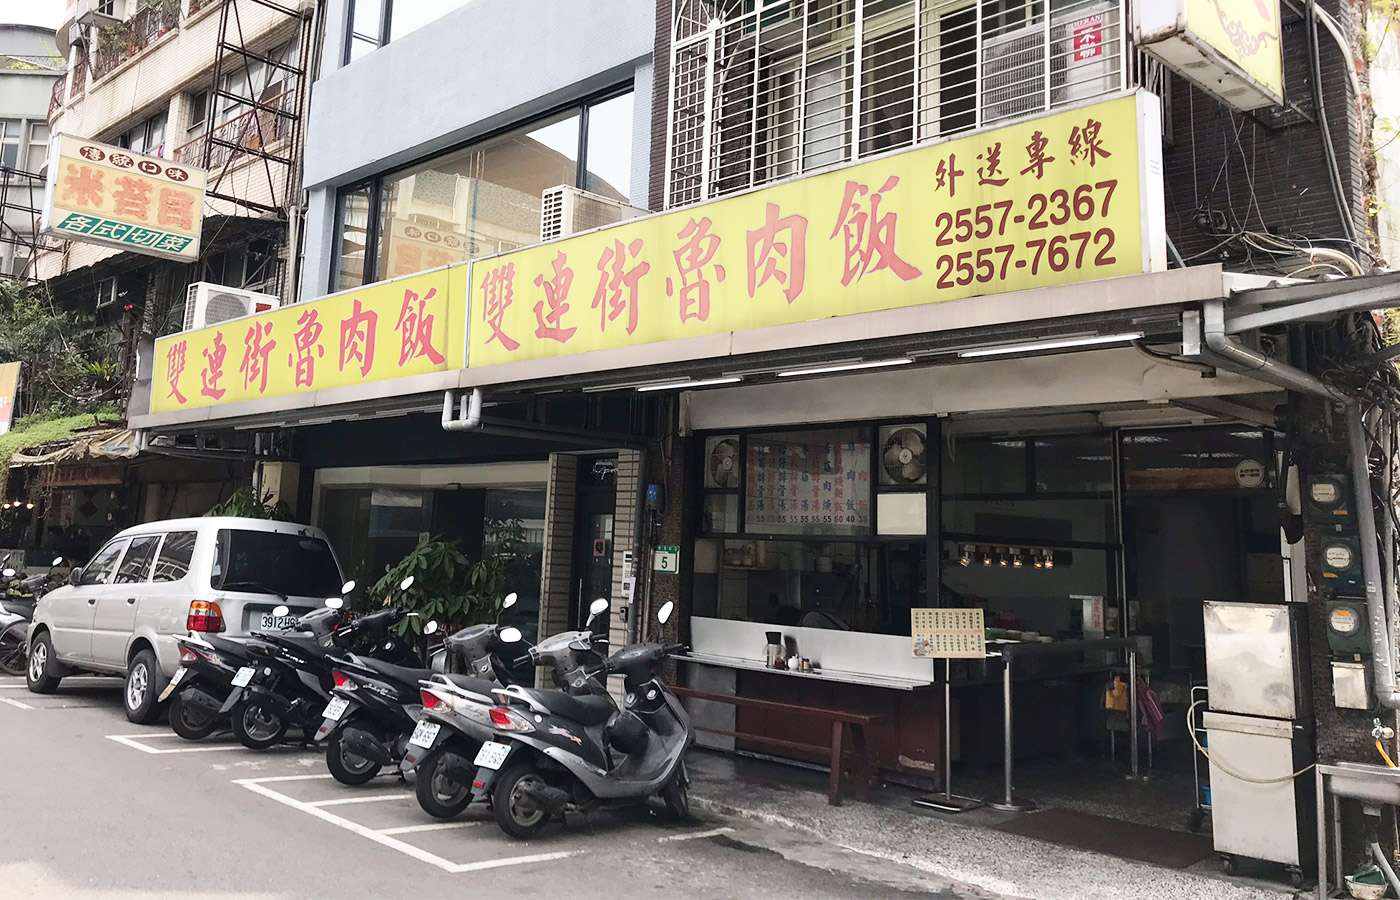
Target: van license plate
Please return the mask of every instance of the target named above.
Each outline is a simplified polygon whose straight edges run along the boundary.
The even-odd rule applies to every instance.
[[[261,614],[259,630],[265,631],[280,630],[289,630],[295,627],[297,617],[292,615],[278,616],[268,613]]]
[[[246,666],[239,669],[232,680],[232,686],[241,688],[249,685],[255,673],[255,668]]]
[[[511,751],[511,745],[494,742],[485,742],[474,759],[474,765],[494,770],[499,769]]]
[[[422,747],[431,747],[441,728],[440,724],[424,720],[418,723],[408,743]]]

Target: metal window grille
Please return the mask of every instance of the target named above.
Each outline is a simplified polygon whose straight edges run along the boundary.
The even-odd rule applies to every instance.
[[[976,128],[1040,114],[1057,107],[1115,93],[1133,83],[1142,69],[1126,63],[1127,0],[677,0],[672,26],[671,73],[665,201],[668,207],[685,205]]]

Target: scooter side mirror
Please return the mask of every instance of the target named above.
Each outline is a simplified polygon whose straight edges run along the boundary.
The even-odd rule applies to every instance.
[[[512,626],[501,630],[497,635],[498,640],[503,643],[510,644],[521,642],[523,636],[520,630]]]
[[[63,556],[58,556],[60,557],[55,557],[51,563],[51,568],[55,568],[59,566],[63,563]]]
[[[12,568],[5,568],[0,574],[7,578],[11,578],[15,576],[16,570]]]
[[[516,592],[511,592],[502,600],[502,610],[510,608],[517,602],[518,596]]]
[[[424,635],[431,635],[436,633],[439,629],[439,624],[436,620],[428,622],[424,627],[423,632]]]
[[[657,620],[661,625],[665,625],[669,620],[674,610],[674,602],[668,601],[661,606],[657,613]]]
[[[342,596],[350,594],[356,588],[356,581],[352,579],[347,581],[343,584],[340,592]]]
[[[340,597],[333,597],[331,598],[327,598],[324,605],[329,609],[336,610],[342,609],[344,605],[344,600]]]
[[[402,591],[406,591],[414,585],[415,577],[411,575],[404,578],[399,584],[399,589]]]
[[[288,606],[284,605],[279,605],[272,610],[272,615],[279,617],[283,617],[290,614],[290,610]]]
[[[609,607],[609,601],[605,598],[596,598],[590,605],[588,619],[584,626],[586,627],[597,617],[608,611]]]

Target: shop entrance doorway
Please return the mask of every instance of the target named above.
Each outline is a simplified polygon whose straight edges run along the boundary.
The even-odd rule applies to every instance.
[[[612,600],[614,525],[615,521],[617,457],[582,457],[579,462],[572,586],[574,590],[570,607],[570,628],[581,629],[587,620],[589,605],[598,598]],[[595,634],[605,635],[609,633],[610,615],[593,621],[592,629]]]

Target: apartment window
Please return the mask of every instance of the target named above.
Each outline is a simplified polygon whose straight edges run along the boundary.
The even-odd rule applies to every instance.
[[[165,154],[165,135],[167,115],[163,110],[138,124],[118,136],[112,143],[136,153],[163,158]]]
[[[15,119],[0,119],[0,167],[11,169],[17,168],[20,155],[20,150],[23,120]]]
[[[558,185],[572,185],[625,203],[628,197],[633,157],[631,92],[626,92],[563,110],[551,116],[423,162],[341,190],[338,202],[335,246],[338,259],[330,289],[341,290],[513,249],[539,241],[542,192]]]
[[[351,0],[351,8],[345,62],[350,62],[439,18],[448,12],[465,4],[469,0]]]
[[[49,130],[46,122],[30,122],[29,128],[26,167],[26,171],[33,173],[40,172],[47,158],[49,138]]]
[[[265,293],[274,293],[277,271],[277,257],[274,245],[269,240],[257,239],[242,246],[208,254],[203,262],[199,280],[234,287]]]
[[[186,128],[187,140],[194,140],[202,136],[207,130],[210,105],[210,93],[207,89],[190,93],[188,105],[189,112]]]

